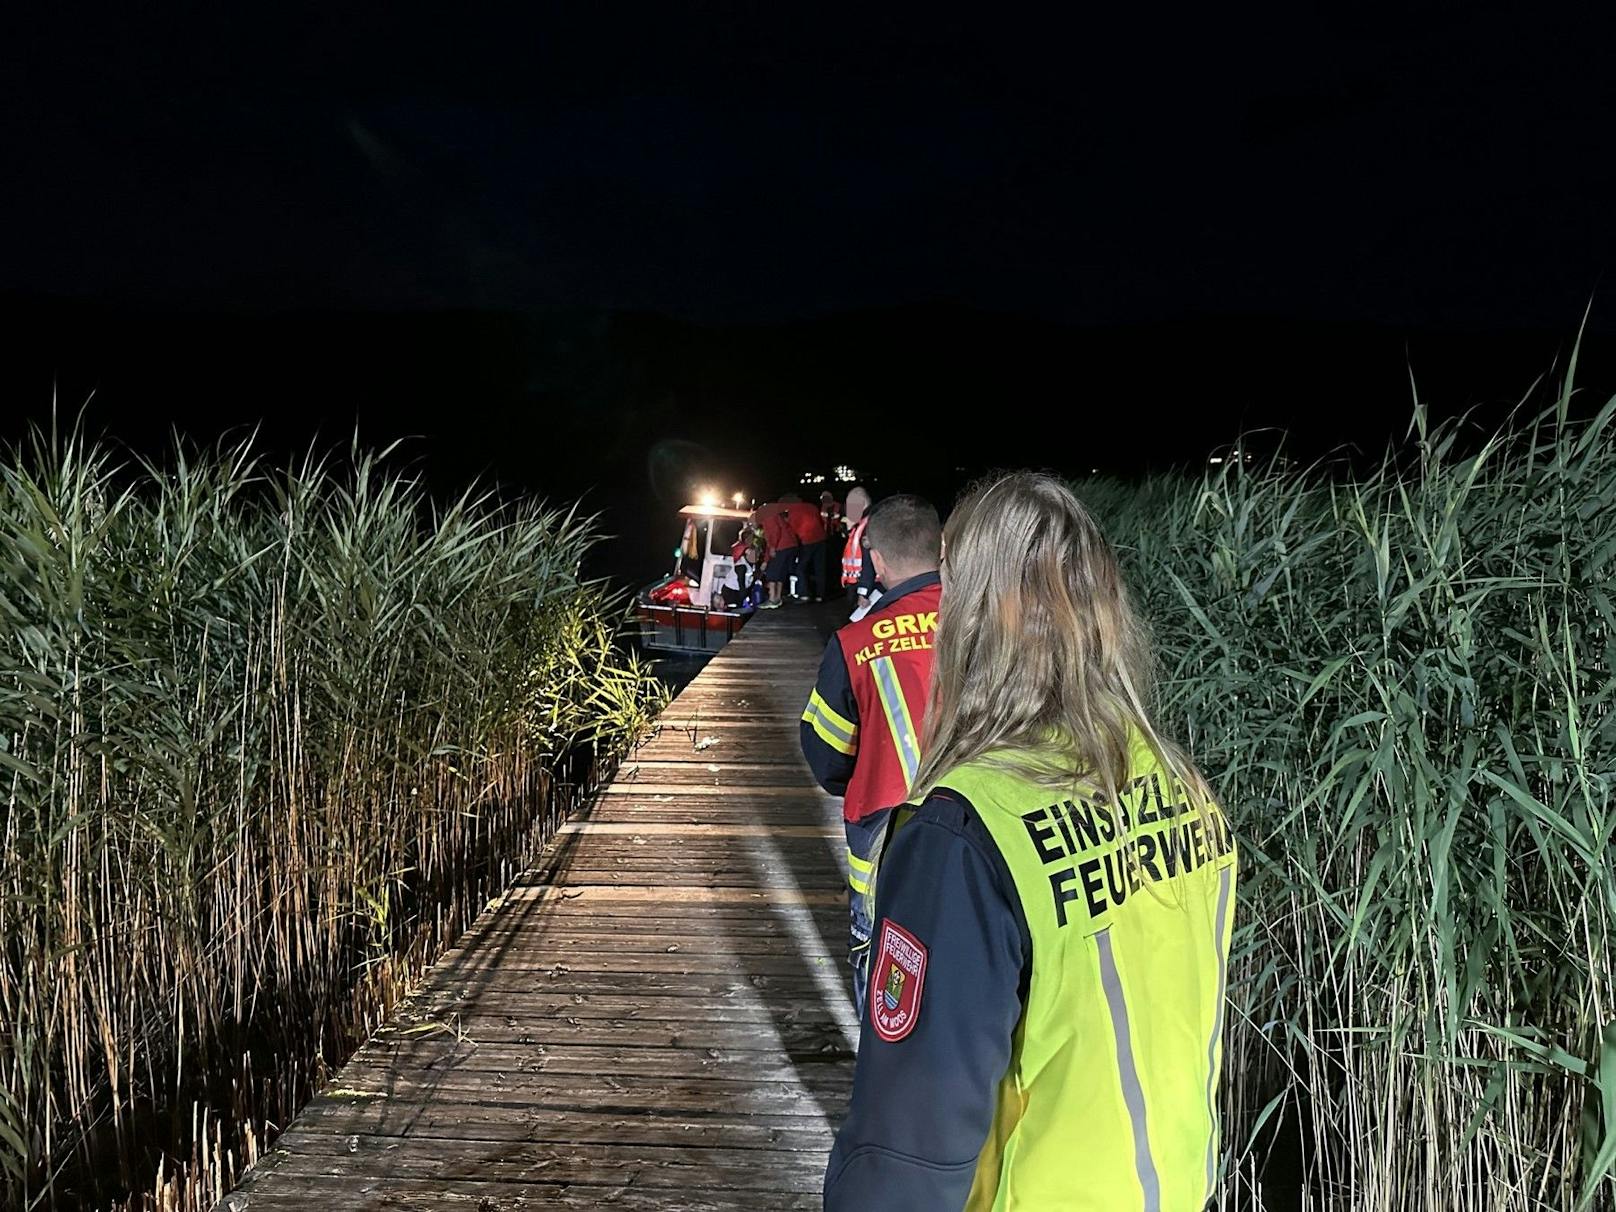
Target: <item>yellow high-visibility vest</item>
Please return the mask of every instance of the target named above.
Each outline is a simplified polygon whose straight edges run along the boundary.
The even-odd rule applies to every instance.
[[[971,1212],[1200,1212],[1213,1189],[1218,1148],[1217,1092],[1237,868],[1236,842],[1218,805],[1195,810],[1141,737],[1134,744],[1130,779],[1115,810],[1095,791],[1066,795],[980,762],[954,770],[938,783],[968,799],[994,838],[1014,881],[1033,944],[1030,987],[967,1208]]]

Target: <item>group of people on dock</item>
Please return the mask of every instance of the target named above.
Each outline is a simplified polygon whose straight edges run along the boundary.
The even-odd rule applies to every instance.
[[[889,496],[857,520],[860,555],[880,598],[829,642],[800,725],[803,752],[820,786],[842,799],[849,877],[851,986],[862,1026],[850,1109],[835,1142],[825,1180],[825,1208],[917,1212],[963,1209],[1201,1209],[1213,1191],[1218,1142],[1217,1089],[1238,854],[1222,811],[1189,756],[1157,727],[1150,709],[1151,652],[1112,549],[1072,491],[1052,477],[1021,472],[985,483],[960,501],[943,527],[935,507],[915,496]]]
[[[759,609],[778,609],[788,601],[821,602],[833,597],[840,586],[854,603],[864,602],[874,592],[875,574],[873,568],[866,569],[863,554],[865,514],[870,504],[869,492],[856,486],[848,493],[845,511],[831,491],[822,492],[817,504],[804,501],[794,492],[754,508],[732,552],[736,562],[761,584]]]

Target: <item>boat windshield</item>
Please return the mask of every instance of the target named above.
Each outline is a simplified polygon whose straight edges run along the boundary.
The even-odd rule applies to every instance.
[[[712,544],[711,549],[714,555],[728,556],[734,544],[738,541],[742,523],[739,519],[715,518],[711,520],[712,532]]]

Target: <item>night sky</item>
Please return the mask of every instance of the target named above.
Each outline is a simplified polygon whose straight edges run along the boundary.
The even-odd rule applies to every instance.
[[[1406,425],[1410,368],[1439,411],[1498,410],[1565,355],[1591,299],[1584,381],[1595,394],[1616,388],[1616,312],[1607,275],[1616,247],[1616,75],[1607,66],[1610,29],[1588,10],[1452,5],[1072,8],[1065,25],[994,9],[712,5],[531,5],[499,20],[466,5],[424,16],[280,4],[251,19],[237,6],[17,6],[0,32],[2,438],[60,404],[140,448],[176,425],[200,438],[261,423],[267,447],[416,434],[412,457],[444,489],[477,474],[521,492],[590,496],[619,531],[641,533],[698,478],[766,494],[806,467],[843,460],[942,496],[989,463],[1126,473],[1194,461],[1244,427],[1282,426],[1302,453],[1379,448]]]

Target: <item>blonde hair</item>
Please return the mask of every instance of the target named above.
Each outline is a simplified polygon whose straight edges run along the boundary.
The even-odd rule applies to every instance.
[[[1169,774],[1204,812],[1211,793],[1188,756],[1157,732],[1148,710],[1154,664],[1147,629],[1134,613],[1114,551],[1077,497],[1053,476],[1022,472],[982,483],[955,508],[944,529],[943,590],[921,761],[911,796],[918,801],[959,765],[980,760],[1056,788],[1088,783],[1114,803],[1129,780],[1133,739],[1141,735]]]

